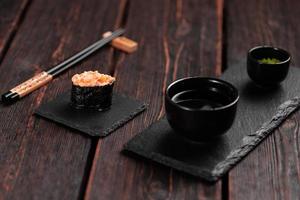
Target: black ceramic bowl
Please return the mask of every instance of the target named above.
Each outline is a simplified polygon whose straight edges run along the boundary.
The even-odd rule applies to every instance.
[[[290,54],[285,50],[269,46],[260,46],[252,48],[248,51],[247,60],[247,71],[250,78],[257,84],[261,86],[266,86],[268,87],[277,85],[285,79],[288,73],[290,61]],[[263,59],[275,59],[279,61],[279,62],[273,64],[260,62]]]
[[[239,99],[238,90],[231,84],[222,80],[214,78],[191,77],[189,78],[184,78],[176,81],[169,85],[166,90],[165,99],[165,106],[167,119],[170,125],[175,131],[177,133],[193,141],[202,141],[214,139],[226,132],[231,126],[235,117],[238,99]]]

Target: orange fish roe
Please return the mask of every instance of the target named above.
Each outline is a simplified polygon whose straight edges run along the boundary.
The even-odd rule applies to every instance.
[[[108,85],[108,84],[110,85],[115,82],[115,78],[109,75],[99,73],[98,71],[86,71],[80,74],[76,74],[72,77],[72,81],[74,85],[82,87],[92,87]]]

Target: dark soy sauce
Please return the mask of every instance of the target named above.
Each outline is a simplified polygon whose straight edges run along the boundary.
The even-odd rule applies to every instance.
[[[225,105],[225,103],[220,101],[217,101],[217,99],[223,99],[219,97],[222,96],[216,92],[208,92],[206,91],[205,93],[197,90],[186,90],[188,91],[184,91],[177,94],[172,97],[172,101],[173,101],[177,104],[187,108],[194,109],[209,110],[213,110],[219,107],[221,107]]]

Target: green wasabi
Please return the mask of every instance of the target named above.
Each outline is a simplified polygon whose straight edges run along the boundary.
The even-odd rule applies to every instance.
[[[264,58],[257,61],[263,64],[277,64],[281,62],[281,61],[275,58]]]

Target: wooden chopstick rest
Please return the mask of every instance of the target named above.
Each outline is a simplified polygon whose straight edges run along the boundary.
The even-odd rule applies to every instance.
[[[138,43],[132,40],[122,36],[120,37],[118,37],[112,40],[111,45],[114,47],[127,53],[132,53],[137,50],[138,46]],[[104,38],[109,36],[113,33],[109,32],[106,32],[102,35]]]

